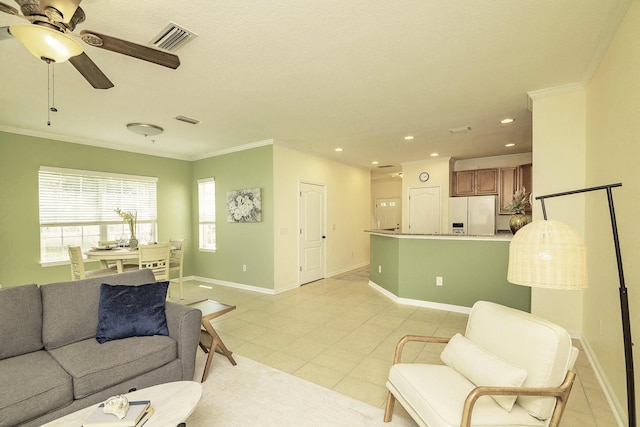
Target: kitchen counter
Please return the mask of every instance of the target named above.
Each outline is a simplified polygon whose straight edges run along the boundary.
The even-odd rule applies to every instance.
[[[531,288],[512,284],[506,281],[511,233],[504,233],[494,236],[434,235],[410,234],[384,230],[367,230],[370,234],[370,284],[397,302],[461,312],[467,312],[477,300],[489,301],[530,312],[531,302]]]
[[[472,235],[450,234],[427,234],[405,233],[399,231],[382,229],[363,230],[370,233],[400,238],[435,239],[450,240],[454,239],[459,240],[490,240],[494,241],[498,240],[503,241],[510,241],[512,237],[512,233],[509,231],[499,231],[494,235]]]

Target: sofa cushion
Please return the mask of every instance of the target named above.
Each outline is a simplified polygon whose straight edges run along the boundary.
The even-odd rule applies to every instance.
[[[473,383],[451,368],[445,365],[433,365],[412,363],[392,365],[387,384],[387,388],[392,391],[402,406],[416,419],[422,419],[423,423],[418,424],[432,427],[459,427],[461,421],[464,401],[467,396],[475,387]],[[532,417],[517,403],[509,413],[501,407],[489,396],[482,396],[476,402],[473,412],[473,426],[497,427],[504,426],[544,426],[545,422]],[[440,384],[445,386],[434,387],[434,384]]]
[[[42,350],[0,360],[0,378],[2,378],[0,389],[0,426],[13,426],[53,410],[71,404],[73,399],[72,378],[47,352]]]
[[[99,343],[136,336],[169,335],[165,311],[166,298],[169,282],[165,281],[137,286],[128,286],[101,284],[96,339]]]
[[[98,308],[101,283],[135,285],[153,282],[155,278],[152,271],[145,269],[125,273],[70,282],[61,282],[44,285],[40,287],[42,296],[43,312],[42,339],[47,350],[57,348],[75,342],[95,337],[98,320]]]
[[[441,354],[441,359],[445,364],[458,372],[477,386],[497,386],[520,387],[523,383],[527,374],[526,370],[501,359],[478,346],[458,333],[452,337]],[[491,396],[504,410],[511,411],[517,396],[497,396]]]
[[[155,369],[173,361],[177,358],[177,343],[173,338],[166,336],[151,336],[147,337],[135,337],[111,341],[101,344],[92,338],[49,351],[52,356],[73,378],[73,393],[77,400]]]
[[[2,313],[2,319],[0,326],[0,360],[10,357],[43,349],[42,334],[42,305],[40,291],[36,284],[31,284],[0,289],[0,313]]]

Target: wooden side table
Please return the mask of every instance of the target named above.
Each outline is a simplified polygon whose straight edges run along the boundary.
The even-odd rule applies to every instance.
[[[211,323],[211,320],[236,309],[236,306],[231,306],[208,299],[188,304],[188,306],[198,308],[202,313],[202,317],[201,322],[204,329],[200,339],[199,345],[205,353],[208,353],[205,368],[203,373],[202,382],[206,380],[213,357],[213,353],[217,351],[226,356],[234,366],[237,364],[233,358],[232,353],[224,344],[220,337],[216,332]],[[211,338],[211,343],[206,342]]]

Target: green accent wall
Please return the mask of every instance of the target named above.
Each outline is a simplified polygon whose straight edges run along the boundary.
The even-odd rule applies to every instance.
[[[171,238],[185,238],[188,252],[193,241],[191,221],[191,162],[133,153],[10,133],[0,132],[0,224],[0,284],[7,286],[29,283],[43,284],[71,279],[69,264],[43,267],[39,264],[40,244],[39,234],[38,171],[40,166],[45,166],[158,177],[158,238],[165,241]],[[185,275],[193,275],[193,268],[186,252]]]
[[[217,248],[216,252],[201,252],[196,249],[193,257],[194,267],[197,275],[227,282],[236,283],[270,289],[274,289],[274,212],[273,146],[270,145],[200,160],[193,163],[193,235],[198,237],[197,180],[214,177],[216,182],[216,226]],[[251,188],[261,188],[262,198],[262,222],[254,223],[227,223],[226,194],[231,191]],[[245,273],[242,268],[243,264],[248,267]]]
[[[399,236],[384,236],[371,234],[371,255],[370,280],[395,295],[401,298],[467,307],[471,307],[477,300],[487,300],[529,312],[531,308],[531,288],[511,284],[506,280],[508,260],[509,241],[493,240],[474,240],[461,238],[441,239],[419,238],[403,238]],[[438,276],[443,278],[443,286],[436,286],[436,280]],[[377,272],[380,265],[382,273]]]

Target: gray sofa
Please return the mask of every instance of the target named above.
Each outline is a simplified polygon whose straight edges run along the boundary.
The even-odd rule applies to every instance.
[[[110,396],[162,383],[181,380],[192,380],[194,376],[196,350],[199,342],[201,314],[199,310],[166,301],[165,310],[169,336],[139,336],[115,340],[100,344],[95,339],[97,326],[101,284],[122,285],[141,285],[156,282],[151,270],[140,270],[132,272],[71,282],[62,282],[38,286],[34,284],[0,289],[0,427],[15,426],[37,426],[106,399]]]

